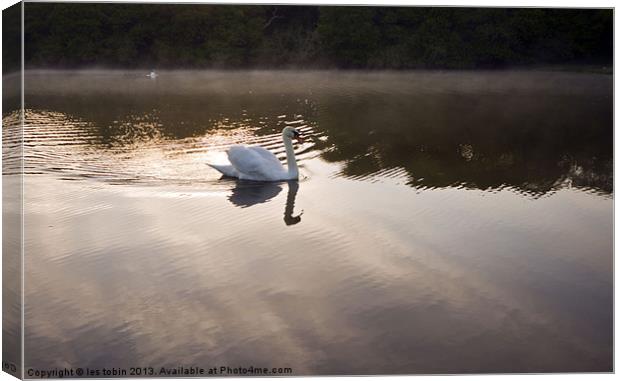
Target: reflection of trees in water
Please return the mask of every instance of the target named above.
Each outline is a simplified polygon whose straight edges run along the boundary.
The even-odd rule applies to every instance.
[[[500,101],[478,96],[477,108],[474,100],[447,96],[442,100],[427,101],[410,98],[405,106],[399,98],[377,104],[375,97],[349,99],[349,104],[341,99],[320,99],[317,111],[299,108],[295,103],[287,102],[288,114],[303,112],[309,123],[328,137],[327,141],[315,140],[313,149],[323,151],[322,158],[331,162],[344,162],[343,177],[363,178],[397,168],[406,171],[410,186],[443,187],[456,185],[484,189],[512,186],[529,193],[538,194],[557,188],[559,184],[568,181],[574,186],[592,187],[604,192],[612,192],[612,118],[610,108],[605,104],[581,105],[574,99],[551,99],[542,104],[521,99],[504,105]],[[117,107],[98,109],[91,100],[84,107],[66,102],[55,107],[92,121],[104,146],[140,146],[141,142],[168,137],[174,139],[204,134],[226,115],[230,130],[244,125],[258,127],[253,133],[259,135],[273,133],[280,127],[275,117],[280,111],[274,108],[274,98],[251,105],[241,100],[228,106],[218,101],[202,109],[194,103],[175,100],[173,108],[163,107],[153,111],[152,104],[134,104],[135,114],[128,114],[122,100],[106,100],[105,105]],[[192,123],[180,123],[183,119]]]
[[[299,114],[317,133],[323,133],[327,140],[314,139],[312,150],[322,151],[322,159],[343,163],[342,175],[355,178],[385,175],[406,178],[410,185],[424,187],[461,186],[484,189],[495,189],[510,186],[532,194],[542,194],[565,184],[588,187],[607,193],[612,192],[613,126],[611,80],[609,76],[515,72],[400,75],[304,74],[272,72],[255,76],[207,74],[195,83],[182,76],[168,79],[163,75],[156,81],[135,77],[131,89],[121,88],[124,77],[106,76],[90,78],[86,76],[30,79],[29,107],[57,111],[89,121],[103,147],[121,145],[125,149],[139,148],[145,142],[161,139],[177,140],[206,134],[211,129],[232,130],[249,127],[253,136],[279,133],[283,120],[278,117],[286,113],[289,122]],[[167,80],[182,87],[164,86]],[[59,83],[63,78],[66,88]]]
[[[128,95],[123,93],[117,94],[83,94],[70,92],[61,96],[50,96],[35,94],[28,95],[28,104],[31,109],[54,110],[92,122],[94,128],[98,129],[104,145],[129,145],[158,138],[184,139],[203,135],[210,130],[220,128],[231,130],[238,128],[253,128],[258,135],[278,132],[283,126],[277,116],[285,113],[290,118],[297,114],[305,115],[309,108],[297,99],[303,96],[298,94],[294,97],[282,95],[273,95],[235,94],[227,96],[218,93],[198,94],[172,94],[160,95],[152,94]]]
[[[453,95],[444,95],[442,100],[437,94],[431,103],[424,99],[409,100],[407,108],[397,104],[403,99],[384,100],[379,106],[372,98],[360,98],[348,103],[338,103],[321,109],[320,126],[329,138],[328,142],[317,142],[318,148],[324,150],[322,157],[329,162],[343,162],[342,176],[356,178],[368,178],[374,175],[396,173],[390,169],[401,168],[408,178],[408,185],[424,187],[442,187],[458,185],[475,188],[492,189],[509,186],[531,194],[542,194],[568,183],[574,186],[590,187],[606,193],[613,192],[612,118],[610,101],[598,99],[586,104],[577,98],[556,96],[536,99],[514,96],[509,98],[482,96],[463,98]]]

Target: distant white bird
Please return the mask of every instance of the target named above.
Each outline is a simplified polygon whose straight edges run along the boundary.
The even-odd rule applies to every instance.
[[[146,76],[153,79],[157,77],[159,75],[154,71],[156,70],[152,70],[149,75],[148,73]]]
[[[237,145],[230,148],[227,153],[231,165],[221,165],[207,164],[226,176],[238,178],[243,180],[262,181],[272,181],[297,180],[299,175],[292,140],[294,138],[303,143],[303,138],[298,130],[292,127],[285,127],[282,131],[282,137],[286,151],[288,169],[285,169],[276,156],[271,152],[264,148],[255,146],[249,147]]]

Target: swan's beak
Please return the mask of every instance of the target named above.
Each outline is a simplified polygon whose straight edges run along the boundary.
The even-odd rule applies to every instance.
[[[297,134],[297,138],[296,136],[298,142],[300,143],[304,143],[305,139],[304,137],[299,134],[298,136]]]

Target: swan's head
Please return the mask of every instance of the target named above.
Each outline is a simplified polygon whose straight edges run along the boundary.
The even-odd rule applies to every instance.
[[[300,132],[300,131],[295,128],[291,127],[286,127],[282,130],[282,134],[284,138],[293,139],[297,139],[299,143],[303,143],[304,139]]]

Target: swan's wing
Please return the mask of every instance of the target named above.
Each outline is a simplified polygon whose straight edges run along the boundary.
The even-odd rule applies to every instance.
[[[239,178],[244,178],[258,180],[270,180],[273,178],[276,167],[272,161],[267,161],[263,156],[252,149],[242,146],[232,146],[227,152],[229,160],[234,167],[240,174]],[[281,172],[282,165],[278,162],[279,169]]]
[[[222,165],[208,164],[208,165],[217,170],[225,176],[230,177],[239,177],[239,173],[236,170],[232,165]]]
[[[261,156],[264,160],[270,163],[269,165],[275,166],[273,167],[276,168],[282,168],[282,165],[279,159],[270,151],[262,147],[258,146],[247,147]]]

